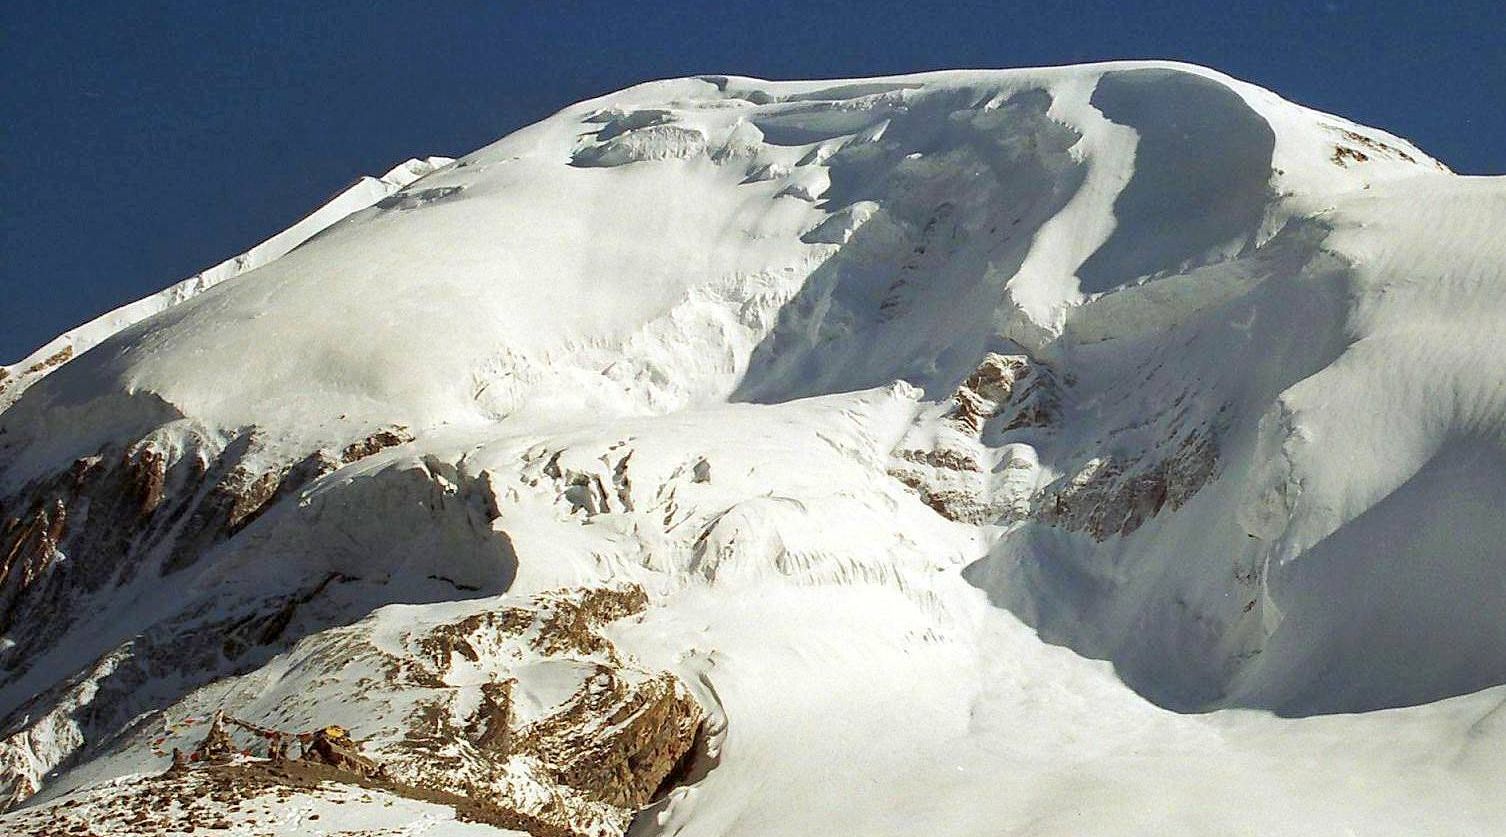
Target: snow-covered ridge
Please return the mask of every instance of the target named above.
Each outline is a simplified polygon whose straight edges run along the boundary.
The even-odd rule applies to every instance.
[[[292,226],[242,253],[165,288],[159,292],[119,307],[65,332],[10,366],[0,366],[0,409],[14,402],[22,390],[52,370],[121,330],[190,298],[220,283],[272,262],[340,220],[372,205],[430,173],[454,162],[450,157],[411,158],[378,178],[362,177]]]
[[[93,799],[90,788],[165,766],[151,731],[216,710],[260,723],[343,724],[412,776],[461,756],[466,774],[575,834],[596,828],[588,807],[610,802],[608,833],[674,834],[945,833],[1472,832],[1506,818],[1494,786],[1503,758],[1506,454],[1506,242],[1506,179],[1457,177],[1403,139],[1310,110],[1207,69],[1159,62],[798,83],[714,76],[649,83],[576,105],[391,193],[280,258],[122,329],[29,387],[0,417],[0,755],[11,800]],[[664,785],[611,803],[567,756],[482,751],[462,731],[492,727],[497,690],[512,681],[521,731],[573,688],[581,697],[549,736],[651,754]],[[476,615],[530,612],[628,585],[643,596],[577,635],[602,644],[551,662]],[[614,688],[646,682],[695,699],[707,717],[697,734],[611,736]],[[438,715],[363,679],[382,669],[411,671]],[[432,661],[409,632],[443,624],[471,638]]]

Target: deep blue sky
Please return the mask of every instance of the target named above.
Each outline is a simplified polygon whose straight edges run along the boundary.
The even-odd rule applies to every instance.
[[[1237,4],[1186,0],[1087,2],[736,2],[334,2],[41,2],[6,0],[0,9],[0,175],[6,181],[0,211],[0,362],[12,362],[56,333],[218,262],[283,228],[362,173],[379,173],[409,156],[465,153],[575,101],[648,79],[700,73],[732,73],[770,78],[847,77],[954,67],[1013,67],[1125,58],[1181,59],[1215,67],[1309,105],[1405,135],[1461,173],[1506,173],[1506,1],[1439,0],[1429,3],[1278,0]]]

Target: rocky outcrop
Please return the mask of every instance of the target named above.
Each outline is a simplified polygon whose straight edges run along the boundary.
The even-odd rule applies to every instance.
[[[166,575],[190,565],[211,546],[248,524],[272,499],[280,482],[273,476],[254,473],[239,462],[254,443],[254,437],[243,437],[226,446],[199,434],[189,434],[185,443],[165,446],[148,437],[126,448],[109,447],[74,462],[68,470],[33,482],[0,502],[0,632],[24,623],[32,629],[17,634],[18,643],[0,654],[0,670],[16,672],[87,611],[80,603],[105,588],[129,584],[144,574]]]
[[[1132,533],[1149,519],[1165,510],[1176,510],[1216,475],[1218,464],[1218,449],[1213,436],[1207,431],[1194,431],[1173,442],[1169,452],[1156,451],[1136,459],[1108,457],[1090,459],[1080,470],[1050,485],[1038,499],[1038,518],[1044,522],[1069,530],[1083,533],[1099,541]]]
[[[35,626],[9,653],[0,653],[0,667],[13,669],[33,651],[66,628],[74,615],[72,603],[110,584],[132,579],[155,547],[192,527],[187,521],[200,487],[209,475],[200,454],[202,439],[194,439],[193,455],[180,454],[171,462],[168,453],[147,440],[125,450],[108,448],[95,455],[79,459],[67,471],[36,481],[0,502],[0,631],[8,631],[19,622]]]
[[[624,587],[558,590],[529,598],[483,601],[464,616],[406,627],[396,634],[378,617],[310,636],[265,671],[247,674],[210,700],[216,708],[206,716],[166,725],[184,731],[152,738],[151,751],[160,757],[170,748],[196,753],[193,766],[223,764],[231,754],[281,766],[288,758],[281,741],[301,742],[302,758],[337,768],[333,781],[359,783],[374,780],[403,795],[443,799],[490,822],[511,823],[534,834],[597,837],[623,834],[634,814],[653,799],[692,757],[705,712],[682,683],[670,673],[645,670],[621,655],[602,631],[608,623],[643,612],[649,601],[641,587]],[[202,704],[193,696],[148,723],[125,747],[140,747],[151,726],[196,713]],[[321,735],[343,748],[331,755],[319,749]]]
[[[1067,460],[1079,463],[1066,475],[1042,486],[1036,446],[1051,439],[1060,416],[1062,388],[1056,375],[1029,356],[990,354],[963,381],[938,414],[923,416],[897,449],[889,473],[916,492],[925,503],[945,517],[964,523],[1005,525],[1029,518],[1101,541],[1131,533],[1160,512],[1177,509],[1216,475],[1218,460],[1217,431],[1211,428],[1182,429],[1190,414],[1180,398],[1165,423],[1166,440],[1142,451],[1077,454]]]
[[[310,630],[328,623],[329,615],[305,613],[320,606],[333,585],[353,580],[333,573],[320,582],[288,594],[245,603],[223,613],[211,604],[202,604],[173,619],[159,623],[109,649],[88,666],[29,699],[0,720],[0,811],[11,809],[38,791],[43,777],[55,769],[112,749],[140,721],[195,687],[250,670]]]
[[[259,642],[274,647],[299,608],[313,605],[344,579],[332,577],[308,591],[229,620],[174,623],[117,648],[64,688],[42,695],[17,712],[0,742],[0,768],[12,778],[2,800],[9,809],[39,789],[38,757],[72,752],[66,762],[107,752],[147,748],[165,763],[167,750],[203,751],[207,722],[217,765],[242,753],[276,762],[277,737],[260,734],[293,718],[295,730],[354,721],[366,770],[330,780],[356,782],[378,777],[396,792],[452,800],[489,821],[512,823],[533,833],[598,837],[623,833],[631,819],[690,758],[705,713],[683,684],[670,673],[644,670],[622,656],[602,632],[606,624],[644,611],[648,598],[639,586],[566,590],[476,607],[466,616],[414,626],[393,638],[372,619],[310,635],[288,652],[285,691],[268,690],[265,676],[256,670],[268,657],[245,654]],[[174,708],[144,714],[130,692],[177,670],[201,670],[200,682],[235,683],[235,658],[254,661],[239,667],[246,689],[231,688],[196,725],[197,699],[192,693]],[[266,711],[268,693],[284,695],[272,716],[244,722],[249,704]],[[185,731],[178,738],[151,731],[164,726]],[[98,737],[107,729],[125,729],[121,738]],[[86,730],[79,715],[93,715],[98,723]],[[343,706],[347,716],[329,717],[333,706]],[[169,725],[165,718],[186,716],[188,721]],[[533,672],[549,670],[542,686]]]
[[[371,434],[344,447],[338,455],[319,449],[298,461],[280,465],[255,464],[261,442],[255,429],[225,441],[194,431],[169,444],[148,436],[127,447],[109,446],[76,461],[66,471],[36,480],[0,501],[0,634],[23,622],[34,627],[18,636],[19,642],[0,652],[0,672],[21,670],[35,653],[68,629],[81,610],[79,602],[106,587],[125,585],[144,575],[167,576],[196,563],[210,548],[243,530],[274,505],[325,474],[413,438],[405,427],[395,426]]]
[[[977,368],[962,381],[938,415],[925,415],[895,450],[889,474],[914,490],[926,504],[949,519],[972,524],[1006,523],[1023,518],[1029,511],[1029,500],[1034,488],[1035,452],[1029,445],[1008,440],[1008,433],[1029,428],[1048,428],[1059,410],[1059,385],[1049,369],[1025,355],[987,353]]]
[[[236,536],[268,510],[321,476],[411,438],[402,426],[377,431],[344,447],[340,454],[321,449],[287,465],[267,465],[254,429],[225,441],[197,431],[151,434],[126,447],[108,446],[53,475],[34,480],[0,501],[0,632],[12,640],[0,648],[0,688],[23,680],[33,663],[96,611],[95,603],[124,590],[142,590],[199,563],[216,546]],[[106,649],[91,664],[0,713],[0,809],[9,808],[37,791],[43,774],[105,746],[138,715],[158,708],[194,686],[248,669],[306,633],[328,625],[327,616],[305,620],[302,612],[349,576],[334,572],[260,599],[230,603],[184,603],[184,611]],[[154,681],[173,682],[177,691],[156,693],[141,687]]]
[[[986,497],[986,477],[979,462],[969,454],[950,450],[917,450],[905,449],[894,453],[898,461],[889,469],[889,474],[916,492],[924,503],[943,516],[955,521],[979,524],[989,522],[1000,513]]]
[[[377,825],[398,806],[408,805],[423,829],[443,822],[482,823],[502,830],[499,834],[527,833],[536,837],[572,837],[571,833],[537,820],[495,809],[455,795],[409,786],[380,777],[366,777],[310,759],[277,763],[233,758],[225,762],[165,771],[156,775],[139,775],[75,793],[12,813],[4,822],[19,837],[57,837],[62,834],[83,837],[157,837],[164,834],[267,833],[268,823],[293,824],[294,830],[279,833],[329,833],[352,837],[386,837],[411,832],[411,826],[396,828]],[[350,812],[350,820],[342,824],[340,814]]]
[[[980,436],[988,422],[1001,416],[1005,418],[1000,431],[1048,425],[1057,413],[1058,397],[1054,378],[1043,366],[1024,355],[1006,355],[988,353],[976,369],[962,382],[954,393],[946,420],[973,437]]]
[[[390,428],[380,430],[364,438],[345,447],[340,456],[340,462],[347,464],[358,461],[388,448],[412,441],[414,437],[407,427],[400,425],[395,425]]]
[[[604,665],[558,712],[518,732],[516,750],[548,765],[554,780],[589,799],[606,803],[630,814],[647,803],[678,764],[690,751],[703,713],[672,675],[660,674],[640,682],[619,678],[616,670]]]
[[[606,623],[641,612],[649,603],[641,587],[578,589],[542,595],[526,605],[487,611],[434,627],[410,640],[419,652],[410,658],[388,657],[388,687],[425,690],[396,736],[371,748],[375,756],[397,780],[475,799],[548,823],[580,836],[623,833],[633,814],[646,804],[691,750],[705,713],[678,679],[666,672],[647,672],[624,660],[600,631]],[[515,690],[530,686],[501,661],[538,659],[571,664],[578,684],[568,696],[527,720],[514,713]],[[448,683],[456,668],[491,670],[470,699]]]

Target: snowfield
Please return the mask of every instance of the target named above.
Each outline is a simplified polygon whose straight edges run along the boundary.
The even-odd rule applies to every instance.
[[[427,158],[366,181],[249,254],[79,328],[0,372],[0,796],[3,829],[40,834],[78,822],[108,834],[176,833],[222,821],[230,834],[678,835],[1492,834],[1506,816],[1506,270],[1506,178],[1457,176],[1403,139],[1299,106],[1208,69],[1156,61],[1044,69],[946,72],[858,81],[775,82],[720,76],[653,82],[579,104],[458,160]],[[251,757],[160,775],[218,711],[258,729],[348,728],[384,773],[291,781]]]

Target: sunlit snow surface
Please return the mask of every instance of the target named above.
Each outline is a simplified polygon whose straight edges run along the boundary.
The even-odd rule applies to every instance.
[[[616,645],[649,669],[674,670],[714,715],[713,734],[689,781],[638,818],[635,834],[1478,834],[1506,824],[1506,375],[1506,180],[1455,176],[1409,144],[1197,67],[1136,63],[812,83],[712,77],[651,83],[571,107],[362,207],[280,258],[178,299],[39,377],[0,417],[0,494],[114,442],[259,430],[268,467],[399,424],[418,438],[322,477],[186,570],[103,598],[24,678],[0,679],[0,716],[79,671],[116,644],[192,606],[250,600],[338,572],[370,581],[331,624],[359,623],[379,638],[411,621],[410,607],[457,615],[559,587],[637,581],[654,604],[611,630]],[[890,473],[897,446],[942,435],[940,407],[989,351],[1027,354],[1061,384],[1053,420],[974,439],[989,492],[1030,511],[972,524],[945,519]],[[1042,514],[1038,498],[1113,467],[1146,468],[1191,437],[1217,439],[1213,475],[1179,504],[1102,537]],[[297,648],[254,673],[197,690],[157,683],[138,710],[201,711],[263,686],[309,713],[375,734],[378,715],[294,665]],[[39,799],[165,765],[133,731],[48,782]],[[33,747],[43,772],[63,761],[70,737],[52,730]],[[380,816],[434,817],[408,800]],[[439,821],[407,833],[473,833]],[[560,672],[537,668],[536,695]]]

